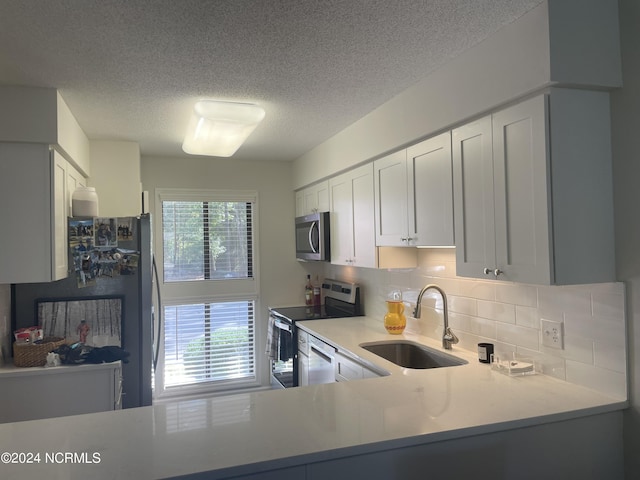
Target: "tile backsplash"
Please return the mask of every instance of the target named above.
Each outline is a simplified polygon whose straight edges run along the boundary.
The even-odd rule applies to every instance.
[[[330,265],[324,268],[326,277],[358,282],[363,288],[366,315],[382,320],[386,311],[385,298],[390,289],[401,289],[406,306],[408,330],[438,339],[442,331],[442,301],[437,292],[430,290],[425,293],[422,303],[422,315],[420,319],[410,318],[418,293],[423,286],[432,283],[439,285],[447,294],[450,326],[458,337],[462,348],[475,351],[479,342],[493,342],[497,354],[504,356],[513,353],[535,359],[545,374],[618,397],[627,398],[626,338],[624,284],[615,283],[569,286],[542,286],[470,279],[456,276],[455,249],[419,249],[419,268],[403,270],[376,270]],[[564,349],[542,346],[541,318],[563,322],[564,334]]]

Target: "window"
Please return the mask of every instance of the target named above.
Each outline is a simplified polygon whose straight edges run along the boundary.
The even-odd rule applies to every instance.
[[[252,202],[162,201],[162,211],[164,266],[164,282],[203,280],[233,278],[249,278],[253,277],[252,254]]]
[[[254,351],[254,301],[234,301],[232,302],[200,303],[164,307],[164,334],[165,342],[164,385],[168,388],[176,386],[192,385],[212,382],[255,378]]]
[[[254,385],[257,381],[256,366],[255,317],[257,294],[255,251],[256,193],[217,191],[188,191],[161,189],[157,194],[161,221],[157,232],[162,244],[158,250],[162,251],[163,345],[155,376],[156,396],[215,390],[225,388]]]

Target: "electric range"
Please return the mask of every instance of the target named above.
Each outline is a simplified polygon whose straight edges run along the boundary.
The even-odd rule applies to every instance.
[[[360,316],[363,314],[360,288],[358,284],[329,279],[325,279],[322,284],[322,296],[325,302],[318,306],[295,306],[271,308],[269,314],[269,325],[267,339],[267,354],[271,363],[271,383],[274,388],[291,388],[299,385],[298,344],[298,334],[295,322],[301,321]]]

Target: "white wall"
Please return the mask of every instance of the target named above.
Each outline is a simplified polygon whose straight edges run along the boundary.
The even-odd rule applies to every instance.
[[[95,187],[99,200],[99,215],[113,217],[135,216],[141,214],[141,189],[140,152],[138,143],[122,141],[90,141],[91,175],[88,182],[89,186]]]
[[[293,182],[296,189],[333,174],[430,136],[545,87],[556,85],[608,88],[620,85],[620,60],[618,52],[617,5],[616,0],[553,0],[542,4],[485,40],[452,60],[447,64],[301,157],[294,162]]]
[[[267,307],[275,305],[300,304],[303,299],[303,289],[306,272],[294,256],[294,197],[291,186],[291,165],[287,162],[239,162],[233,159],[224,159],[196,157],[190,158],[142,157],[142,177],[143,189],[149,191],[151,199],[155,198],[155,188],[232,189],[258,191],[259,227],[259,269],[261,298],[258,307],[257,335],[259,353],[263,348],[262,338],[266,338]],[[268,382],[265,360],[263,372],[264,381]],[[153,209],[155,203],[151,200],[152,215],[156,215]],[[259,355],[260,362],[267,357]]]
[[[620,0],[620,17],[624,87],[612,93],[612,132],[613,148],[617,268],[618,278],[626,283],[629,349],[630,393],[631,408],[625,414],[624,429],[626,478],[640,478],[640,392],[640,218],[638,214],[640,203],[640,137],[638,133],[640,126],[640,56],[637,49],[640,44],[640,3],[636,0]]]

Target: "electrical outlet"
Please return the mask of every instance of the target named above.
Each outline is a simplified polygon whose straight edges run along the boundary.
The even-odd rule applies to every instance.
[[[542,337],[542,342],[543,346],[561,349],[564,349],[563,327],[563,323],[557,321],[541,319]]]

